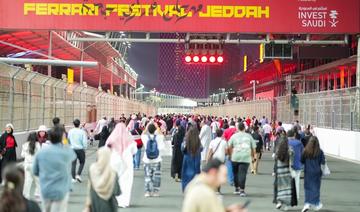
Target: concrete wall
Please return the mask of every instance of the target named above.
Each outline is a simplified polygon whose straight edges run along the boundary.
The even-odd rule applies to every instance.
[[[341,159],[349,160],[357,162],[360,162],[360,132],[354,131],[339,130],[324,128],[320,128],[316,127],[314,128],[315,134],[319,138],[320,146],[326,154],[334,156]],[[283,126],[286,131],[292,128],[293,125],[289,124],[283,124]]]
[[[314,128],[316,135],[319,139],[321,147],[325,153],[341,158],[355,161],[360,163],[360,132],[350,131],[338,130],[322,128]]]

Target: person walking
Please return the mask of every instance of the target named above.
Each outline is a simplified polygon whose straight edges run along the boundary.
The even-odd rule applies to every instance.
[[[185,141],[182,147],[182,152],[183,150],[184,156],[182,170],[182,191],[184,192],[187,185],[196,175],[200,173],[201,157],[201,152],[203,149],[199,137],[199,132],[197,127],[195,126],[190,126],[190,127],[185,136]]]
[[[1,135],[0,140],[0,184],[2,181],[2,177],[1,173],[5,166],[12,162],[16,162],[17,157],[16,153],[17,143],[15,138],[13,135],[14,127],[11,123],[7,124],[5,128],[5,132]]]
[[[220,129],[219,128],[216,132],[217,136],[215,139],[210,142],[209,151],[207,158],[207,162],[208,162],[214,159],[218,159],[220,161],[224,164],[225,164],[225,160],[227,152],[227,143],[222,136],[223,136],[223,131]],[[221,193],[220,189],[220,185],[217,189],[217,191],[220,195]]]
[[[201,154],[201,160],[205,162],[208,153],[209,147],[209,145],[212,139],[212,134],[210,126],[208,126],[205,121],[202,121],[201,124],[201,128],[199,136],[201,143],[201,144],[203,147],[204,148]],[[218,129],[220,129],[219,127]]]
[[[95,134],[100,134],[102,131],[103,127],[108,125],[108,122],[106,117],[104,117],[98,121],[96,126],[94,130]]]
[[[41,146],[48,141],[48,135],[47,131],[48,131],[47,127],[44,125],[40,125],[37,131],[37,140]]]
[[[40,144],[37,140],[37,132],[33,132],[28,135],[27,142],[25,142],[22,146],[21,157],[24,158],[24,170],[25,174],[24,183],[23,194],[25,198],[29,199],[32,197],[31,190],[31,189],[34,184],[35,190],[35,191],[34,195],[36,200],[40,200],[39,182],[39,178],[35,177],[32,171],[34,156],[40,149],[41,148]]]
[[[292,177],[290,171],[294,156],[293,151],[289,148],[288,141],[285,135],[278,138],[278,147],[275,154],[275,163],[274,170],[275,174],[274,185],[274,199],[273,201],[276,205],[276,209],[280,210],[283,206],[286,211],[288,207],[297,205],[296,192],[292,185]]]
[[[325,164],[325,159],[324,152],[320,148],[319,141],[316,136],[311,136],[306,146],[302,155],[302,162],[304,165],[304,180],[305,200],[305,204],[301,212],[306,212],[313,208],[316,211],[320,210],[323,206],[320,200],[320,191],[321,185],[322,171],[321,166]]]
[[[24,170],[20,167],[15,164],[10,164],[5,167],[3,175],[4,179],[3,188],[0,197],[0,212],[41,212],[40,208],[36,202],[30,200],[23,196],[24,176]]]
[[[226,183],[227,170],[225,165],[217,159],[211,159],[204,167],[202,173],[195,177],[191,183],[187,187],[185,191],[185,196],[182,208],[182,212],[246,212],[242,205],[235,204],[230,206],[225,209],[221,201],[214,191],[223,184]]]
[[[64,129],[60,126],[56,126],[50,130],[49,135],[52,143],[47,147],[40,150],[35,156],[33,164],[33,172],[35,176],[39,177],[43,212],[66,212],[68,203],[70,188],[71,190],[71,169],[70,169],[72,162],[77,158],[75,153],[72,149],[65,147],[62,143]]]
[[[85,151],[87,147],[87,136],[85,132],[81,129],[79,128],[80,126],[80,120],[76,119],[75,119],[73,123],[75,128],[71,129],[68,134],[68,138],[70,146],[73,149],[76,154],[77,158],[73,161],[71,170],[72,176],[72,181],[73,183],[78,182],[82,182],[81,174],[85,164]],[[76,170],[77,161],[78,159],[80,164],[77,173],[76,171]]]
[[[110,165],[111,161],[111,152],[110,148],[106,147],[100,147],[97,152],[97,161],[90,165],[89,171],[88,190],[88,194],[87,198],[84,212],[118,212],[118,207],[116,197],[121,194],[120,188],[118,182],[118,178],[116,173]]]
[[[101,132],[95,137],[98,137],[99,140],[98,147],[99,148],[103,147],[105,145],[106,141],[110,135],[110,133],[107,125],[105,125],[104,127],[103,125]]]
[[[245,132],[245,127],[244,123],[240,122],[239,125],[239,131],[231,137],[228,144],[229,146],[229,151],[231,158],[233,169],[234,178],[235,190],[234,194],[238,194],[242,197],[245,197],[246,195],[245,191],[246,177],[250,163],[254,161],[254,157],[256,148],[256,144],[251,135]]]
[[[210,127],[211,127],[212,139],[215,139],[216,137],[216,130],[221,128],[220,127],[219,119],[215,117],[212,121]]]
[[[227,151],[227,144],[223,137],[223,131],[220,129],[219,128],[216,132],[217,137],[213,140],[210,143],[209,148],[209,152],[207,157],[207,161],[210,161],[211,159],[215,159],[215,158],[219,160],[223,163],[225,163],[225,158]]]
[[[252,136],[256,144],[256,150],[254,159],[252,163],[252,170],[251,172],[256,175],[258,173],[258,169],[259,163],[261,159],[263,150],[263,141],[262,137],[259,132],[259,128],[258,126],[254,126]]]
[[[171,170],[171,177],[175,179],[176,182],[180,182],[182,177],[181,175],[183,159],[183,154],[181,148],[182,145],[184,140],[185,134],[185,130],[181,125],[181,121],[177,120],[175,124],[176,124],[175,130],[174,133],[172,140],[173,149],[172,153]]]
[[[267,120],[265,120],[265,124],[263,125],[262,126],[264,133],[264,149],[268,149],[266,150],[270,151],[271,144],[271,140],[270,139],[272,131],[272,127],[270,125]]]
[[[164,141],[164,137],[161,133],[160,129],[155,124],[150,122],[147,127],[144,131],[141,137],[145,148],[145,153],[143,157],[144,169],[145,174],[144,178],[145,184],[145,197],[159,197],[160,188],[161,182],[161,167],[162,157],[160,153],[165,147]]]
[[[304,147],[300,140],[298,140],[295,138],[295,134],[294,130],[290,129],[292,130],[288,130],[287,135],[289,143],[289,147],[291,148],[294,153],[294,161],[292,165],[292,169],[290,170],[292,175],[295,180],[297,198],[299,201],[300,189],[300,177],[302,169],[301,157],[304,149]]]
[[[229,155],[227,155],[226,158],[225,163],[227,167],[228,172],[227,173],[228,177],[227,177],[229,185],[234,186],[234,179],[232,167],[232,163],[230,157],[229,159]],[[235,134],[237,130],[236,128],[236,124],[234,120],[232,120],[231,122],[230,120],[230,124],[229,128],[224,131],[223,136],[227,142],[229,141],[232,136],[233,135]]]
[[[106,143],[107,146],[110,146],[113,152],[114,161],[120,161],[120,164],[114,164],[113,167],[117,173],[119,178],[119,184],[122,191],[121,195],[116,197],[119,207],[126,208],[130,206],[131,194],[133,182],[134,174],[133,157],[137,151],[137,146],[126,127],[124,123],[118,123],[112,133],[109,137]]]
[[[135,170],[139,170],[140,168],[141,159],[141,155],[143,144],[142,140],[141,139],[142,130],[140,128],[140,122],[136,122],[134,125],[134,129],[131,131],[132,137],[132,139],[136,142],[137,146],[137,151],[133,158],[133,161]]]

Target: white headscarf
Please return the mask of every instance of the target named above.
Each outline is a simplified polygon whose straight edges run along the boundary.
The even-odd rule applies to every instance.
[[[115,172],[111,167],[110,165],[111,151],[108,147],[101,147],[97,152],[97,161],[90,166],[89,174],[90,176],[90,180],[92,187],[99,197],[105,200],[109,200],[113,193],[114,188],[116,181],[115,182],[116,177],[116,173]]]

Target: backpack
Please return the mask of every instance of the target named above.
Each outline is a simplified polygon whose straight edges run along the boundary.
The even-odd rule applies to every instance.
[[[151,160],[154,159],[158,158],[159,156],[159,151],[156,139],[156,135],[155,134],[153,139],[152,140],[149,134],[148,136],[149,139],[146,146],[146,154],[147,158]]]

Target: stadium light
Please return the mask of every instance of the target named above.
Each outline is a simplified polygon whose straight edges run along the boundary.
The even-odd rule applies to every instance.
[[[200,59],[199,56],[195,56],[194,55],[193,60],[195,63],[199,62]]]
[[[201,59],[202,62],[205,63],[209,60],[208,59],[207,56],[202,56]]]
[[[190,57],[189,55],[185,57],[185,62],[187,62],[187,63],[191,62],[191,58],[192,60],[191,55]]]
[[[223,56],[218,56],[217,59],[218,64],[219,63],[223,63],[224,59]]]
[[[209,61],[212,63],[214,63],[216,60],[215,56],[210,56]]]

